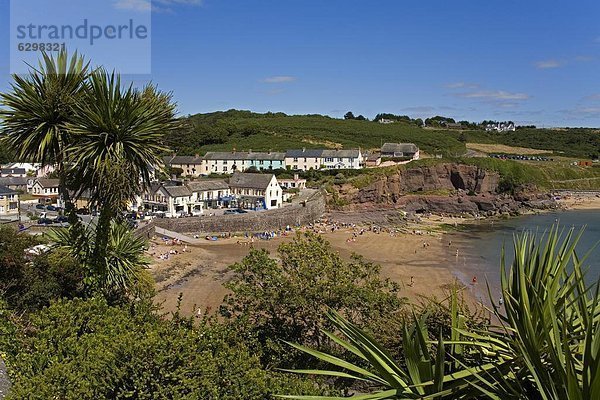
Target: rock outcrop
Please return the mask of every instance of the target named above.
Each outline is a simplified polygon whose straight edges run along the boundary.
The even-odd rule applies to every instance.
[[[475,166],[456,164],[441,164],[435,166],[406,169],[389,176],[383,176],[367,187],[352,193],[341,193],[351,204],[351,208],[369,210],[395,208],[411,213],[433,213],[451,215],[491,216],[498,215],[517,215],[528,209],[548,209],[559,208],[550,195],[538,193],[534,187],[522,187],[513,195],[497,193],[500,177],[498,173],[484,170]],[[435,192],[448,192],[442,194]]]
[[[390,176],[384,177],[358,193],[355,201],[359,203],[384,203],[393,204],[397,202],[400,197],[410,193],[447,190],[451,191],[458,190],[475,193],[495,193],[498,187],[499,175],[474,166],[455,164],[441,164],[435,166],[407,169]]]

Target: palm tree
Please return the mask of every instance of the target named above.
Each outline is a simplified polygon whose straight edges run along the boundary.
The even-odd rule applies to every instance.
[[[68,150],[73,165],[72,178],[78,194],[89,191],[91,206],[100,208],[100,216],[96,227],[94,257],[99,274],[104,275],[105,262],[111,221],[116,218],[130,200],[143,191],[150,183],[153,172],[162,165],[161,154],[168,150],[163,145],[163,136],[178,126],[175,117],[175,106],[172,102],[170,95],[159,92],[154,86],[148,86],[141,92],[130,86],[123,89],[119,75],[98,69],[90,74],[84,100],[77,105],[73,116],[66,125],[74,140]]]
[[[70,207],[68,188],[66,184],[66,150],[72,138],[66,126],[73,114],[76,106],[82,99],[85,89],[85,84],[89,71],[89,63],[76,53],[70,58],[66,51],[60,51],[56,58],[44,53],[37,69],[32,67],[28,76],[13,75],[11,92],[0,94],[0,103],[4,108],[0,112],[3,122],[3,136],[2,144],[6,146],[21,159],[42,163],[42,165],[56,165],[58,174],[61,181],[60,187],[62,200]]]
[[[412,334],[405,328],[403,342],[407,368],[402,368],[372,337],[336,313],[329,315],[334,324],[347,340],[339,335],[329,334],[335,342],[361,359],[369,367],[353,364],[337,357],[296,345],[292,346],[338,368],[330,370],[308,370],[295,372],[356,379],[373,387],[372,393],[354,398],[359,399],[470,399],[481,398],[504,399],[572,399],[579,400],[600,398],[600,284],[586,285],[583,264],[587,256],[579,258],[575,250],[582,232],[575,236],[572,228],[565,234],[553,227],[545,239],[538,240],[535,235],[524,233],[515,237],[515,259],[508,271],[502,254],[501,285],[505,300],[502,308],[494,306],[493,311],[501,325],[484,330],[470,330],[460,323],[460,317],[452,311],[452,338],[446,342],[440,337],[436,344],[435,358],[430,356],[432,342],[426,341],[425,324],[415,318]],[[466,348],[482,357],[479,365],[473,367],[465,365],[462,355]],[[317,397],[281,396],[285,398],[313,399]]]
[[[86,273],[86,284],[92,295],[95,290],[99,290],[108,298],[118,298],[123,294],[131,294],[135,289],[143,271],[149,264],[149,260],[143,255],[146,248],[146,242],[143,238],[137,237],[125,222],[112,221],[110,225],[106,253],[106,257],[102,260],[103,264],[98,273],[97,266],[94,257],[94,245],[96,238],[96,231],[91,225],[80,227],[72,226],[68,229],[54,229],[49,232],[49,237],[55,248],[64,248],[83,266]]]

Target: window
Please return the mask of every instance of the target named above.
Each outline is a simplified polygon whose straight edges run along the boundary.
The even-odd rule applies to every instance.
[[[298,169],[298,165],[293,165],[293,169],[296,170]]]
[[[294,157],[293,160],[293,162],[298,162],[298,157]]]
[[[228,166],[223,166],[223,172],[226,172],[228,168],[226,167]]]
[[[329,157],[324,160],[327,162],[334,162],[334,158],[331,158]]]
[[[259,162],[260,165],[263,165],[264,163],[263,159],[262,161],[261,159]]]

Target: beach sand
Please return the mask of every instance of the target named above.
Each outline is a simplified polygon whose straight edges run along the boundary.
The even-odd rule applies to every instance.
[[[354,253],[361,255],[367,260],[381,265],[381,275],[401,285],[400,295],[417,302],[424,296],[444,297],[444,287],[455,282],[454,268],[457,249],[460,255],[461,249],[450,243],[453,234],[445,234],[440,231],[429,232],[441,223],[452,223],[451,220],[440,221],[439,217],[431,219],[414,226],[415,234],[410,226],[405,233],[383,233],[365,232],[352,241],[352,229],[344,228],[321,234],[343,258],[348,259]],[[217,310],[227,292],[223,285],[231,276],[228,266],[241,260],[250,251],[250,246],[237,244],[239,238],[231,238],[188,247],[183,253],[184,245],[165,245],[161,239],[153,239],[153,247],[149,252],[154,260],[151,271],[157,282],[157,302],[162,303],[165,311],[172,311],[176,309],[179,293],[183,295],[181,303],[181,311],[188,315],[193,313],[198,309],[208,309],[212,312]],[[292,234],[287,237],[278,237],[269,241],[256,240],[252,245],[256,248],[266,249],[275,255],[277,248],[281,243],[291,240]],[[168,260],[160,260],[157,256],[175,249],[179,254],[170,256]]]
[[[592,194],[574,194],[572,195],[564,196],[558,201],[565,209],[572,210],[589,210],[600,209],[600,195]]]

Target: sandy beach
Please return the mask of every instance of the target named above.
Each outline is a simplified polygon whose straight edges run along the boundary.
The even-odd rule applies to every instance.
[[[353,253],[361,255],[367,260],[381,265],[381,276],[401,284],[401,295],[418,302],[422,296],[444,296],[444,287],[456,281],[454,267],[457,250],[460,256],[461,249],[451,243],[454,233],[443,233],[439,228],[441,223],[453,223],[458,221],[432,217],[402,231],[383,231],[379,233],[366,230],[361,235],[358,228],[320,229],[320,234],[330,242],[334,250],[348,260]],[[214,311],[218,308],[227,292],[223,285],[231,276],[227,266],[239,261],[249,252],[251,247],[265,249],[275,256],[277,248],[281,243],[291,240],[295,233],[288,236],[281,236],[268,241],[257,240],[250,244],[248,240],[237,238],[226,239],[195,245],[173,244],[171,240],[166,242],[159,238],[153,239],[149,254],[154,260],[151,271],[157,283],[157,301],[162,303],[165,311],[175,310],[179,293],[183,295],[180,309],[186,314],[190,314],[199,308]],[[170,254],[167,260],[159,257],[170,252],[178,254]]]
[[[564,196],[558,201],[565,209],[570,210],[589,210],[600,209],[600,195],[593,194],[576,194]]]

